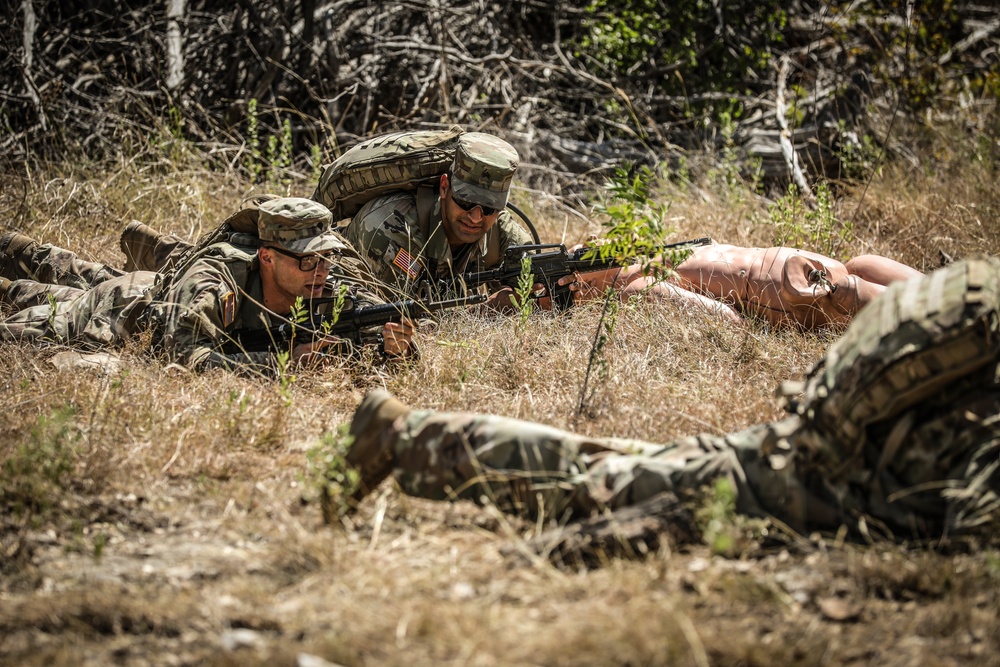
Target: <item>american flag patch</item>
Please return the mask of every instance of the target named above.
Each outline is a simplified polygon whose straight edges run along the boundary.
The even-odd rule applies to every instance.
[[[404,271],[411,279],[416,279],[422,270],[422,267],[417,259],[413,258],[406,250],[400,248],[393,259],[392,264]]]

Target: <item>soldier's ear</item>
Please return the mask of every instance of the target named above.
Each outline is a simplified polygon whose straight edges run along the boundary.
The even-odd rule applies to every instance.
[[[444,197],[449,186],[449,178],[447,173],[441,175],[439,185],[439,190],[441,198],[445,198]]]
[[[258,259],[261,264],[265,264],[269,265],[273,264],[273,251],[269,247],[265,246],[260,246],[258,249]]]

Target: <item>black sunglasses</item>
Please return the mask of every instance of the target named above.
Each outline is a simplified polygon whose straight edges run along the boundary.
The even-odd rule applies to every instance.
[[[478,206],[481,209],[483,216],[489,216],[494,214],[500,209],[485,206],[481,204],[474,203],[463,200],[457,197],[452,193],[451,197],[453,202],[462,209],[468,212]]]
[[[331,266],[335,260],[336,253],[329,255],[310,254],[306,255],[301,255],[293,253],[276,246],[267,246],[271,249],[283,255],[298,260],[298,267],[300,271],[307,272],[315,271],[321,261]]]

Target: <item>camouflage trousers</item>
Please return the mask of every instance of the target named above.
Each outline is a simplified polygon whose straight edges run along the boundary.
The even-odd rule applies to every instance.
[[[668,490],[681,499],[691,498],[719,478],[727,479],[737,494],[736,511],[753,516],[775,518],[798,531],[832,530],[841,525],[873,535],[931,537],[991,529],[1000,506],[1000,390],[964,399],[921,422],[907,419],[906,447],[892,450],[892,461],[886,461],[885,439],[871,442],[862,455],[847,466],[823,466],[805,457],[821,436],[796,416],[756,426],[726,436],[698,435],[664,445],[616,438],[590,438],[535,423],[483,414],[413,411],[402,421],[393,448],[396,480],[407,494],[438,500],[461,498],[495,505],[506,511],[533,518],[579,516],[640,503]]]
[[[86,290],[70,287],[49,285],[27,280],[17,280],[12,283],[10,292],[19,293],[27,302],[45,296],[46,303],[25,308],[0,322],[0,340],[48,340],[64,343],[70,342],[95,347],[120,344],[134,331],[136,320],[147,304],[145,297],[157,280],[158,274],[146,271],[139,271],[104,280],[94,287]]]
[[[79,289],[87,289],[109,279],[123,276],[124,272],[106,265],[81,259],[74,252],[49,244],[41,244],[34,247],[30,257],[27,261],[12,262],[4,277],[15,281],[23,279],[51,286],[61,286]],[[40,290],[35,302],[31,303],[26,300],[30,298],[31,290],[25,285],[16,305],[22,308],[46,302],[48,291]]]
[[[797,424],[797,419],[757,426],[725,437],[702,435],[686,438],[667,445],[616,438],[590,438],[540,424],[489,415],[418,410],[406,416],[394,445],[397,481],[408,494],[439,500],[460,498],[492,503],[504,510],[527,516],[580,516],[639,503],[668,490],[685,499],[720,478],[726,478],[737,492],[737,510],[755,516],[774,515],[791,522],[804,512],[805,499],[790,466],[775,466],[762,454],[762,442],[776,442]]]

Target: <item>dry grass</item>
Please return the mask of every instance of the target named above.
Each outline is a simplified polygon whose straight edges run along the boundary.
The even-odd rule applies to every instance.
[[[578,416],[581,386],[600,307],[587,305],[562,316],[539,314],[521,327],[514,320],[450,313],[434,331],[420,333],[421,359],[388,370],[341,364],[299,374],[286,404],[273,382],[216,372],[197,374],[165,369],[136,346],[123,351],[120,371],[58,370],[49,361],[59,349],[0,345],[0,464],[21,472],[2,481],[5,509],[0,528],[0,662],[27,665],[294,665],[301,652],[344,665],[548,665],[997,664],[1000,557],[993,551],[941,554],[895,545],[853,546],[807,537],[800,542],[764,544],[740,558],[721,558],[702,545],[670,545],[640,561],[615,560],[596,570],[560,570],[536,559],[501,555],[536,534],[541,527],[467,504],[432,503],[403,496],[388,483],[341,526],[324,527],[307,476],[306,453],[348,418],[368,388],[384,386],[410,404],[448,410],[483,410],[601,435],[663,441],[701,431],[723,433],[780,415],[770,392],[779,380],[804,372],[835,335],[773,331],[751,322],[733,326],[671,304],[635,304],[622,311],[602,379]],[[192,239],[233,209],[249,189],[226,171],[206,171],[196,155],[182,154],[171,162],[146,156],[111,165],[46,165],[2,177],[0,212],[13,228],[76,249],[85,257],[120,265],[116,235],[132,217]],[[938,265],[940,250],[957,258],[978,251],[1000,253],[994,165],[965,161],[952,138],[919,168],[887,167],[865,194],[843,189],[836,211],[856,223],[849,253],[877,251],[926,269]],[[728,243],[767,244],[773,230],[747,221],[767,218],[766,200],[745,193],[716,191],[708,186],[664,186],[679,239],[709,234]],[[545,239],[579,241],[598,226],[541,203],[532,213]],[[14,493],[32,502],[13,508]]]

